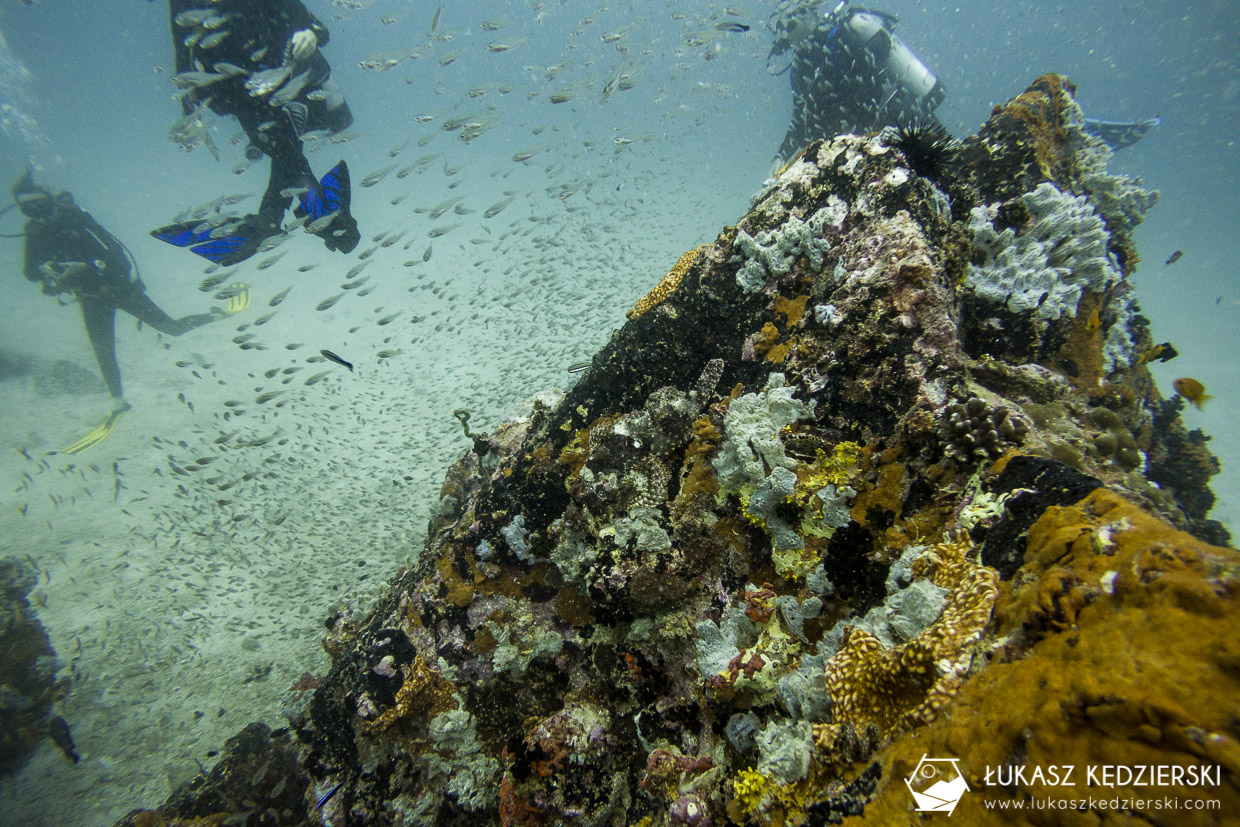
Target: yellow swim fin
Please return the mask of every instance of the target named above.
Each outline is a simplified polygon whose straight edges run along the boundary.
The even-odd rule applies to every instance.
[[[251,293],[249,285],[241,282],[236,282],[228,286],[228,291],[234,293],[228,299],[223,308],[213,307],[212,312],[221,313],[226,316],[231,316],[248,308],[251,300]]]
[[[78,440],[63,448],[59,453],[72,454],[77,454],[85,451],[100,443],[112,433],[121,416],[131,408],[127,405],[114,411],[106,417],[104,421]]]

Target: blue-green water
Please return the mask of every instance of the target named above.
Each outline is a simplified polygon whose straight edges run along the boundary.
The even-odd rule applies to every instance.
[[[246,313],[172,340],[118,319],[118,353],[132,410],[105,442],[80,457],[44,456],[93,427],[107,411],[107,394],[87,380],[66,391],[56,359],[96,373],[76,307],[60,307],[20,276],[21,241],[0,240],[0,349],[44,360],[31,378],[4,380],[0,406],[0,556],[30,557],[42,572],[31,598],[73,685],[56,710],[70,723],[82,761],[75,767],[47,740],[20,774],[0,780],[0,823],[105,825],[132,807],[156,805],[244,723],[258,718],[277,726],[302,672],[322,672],[321,618],[342,605],[358,606],[418,549],[446,466],[468,446],[451,411],[467,407],[473,428],[489,428],[525,397],[568,382],[565,367],[594,353],[677,256],[739,217],[767,174],[789,117],[788,79],[766,73],[768,2],[445,3],[433,32],[434,3],[306,1],[333,34],[324,51],[356,117],[352,141],[324,146],[308,156],[318,175],[343,157],[355,173],[354,209],[364,238],[352,256],[328,253],[314,237],[296,232],[260,271],[261,253],[234,274],[252,285],[254,303]],[[1201,379],[1215,399],[1185,422],[1210,434],[1222,465],[1215,518],[1240,526],[1240,437],[1235,422],[1240,294],[1231,246],[1238,234],[1239,13],[1233,3],[1001,4],[969,0],[953,4],[890,2],[901,35],[940,75],[950,95],[937,114],[955,135],[968,135],[1002,102],[1047,70],[1071,76],[1086,114],[1117,120],[1162,116],[1163,124],[1114,158],[1111,170],[1141,177],[1162,196],[1136,234],[1144,263],[1134,280],[1157,341],[1173,341],[1181,356],[1153,369],[1165,394],[1176,376]],[[199,290],[204,262],[146,235],[183,210],[230,193],[262,193],[265,164],[236,175],[235,120],[214,120],[219,162],[202,147],[187,155],[167,135],[177,117],[166,5],[139,0],[45,0],[1,7],[0,176],[10,182],[32,161],[42,182],[72,191],[80,204],[130,246],[152,297],[176,316],[201,311],[215,300]],[[306,361],[324,347],[357,364],[309,387],[302,380],[327,366]],[[467,144],[443,122],[465,116],[487,129]],[[415,169],[362,189],[357,181],[392,164]],[[751,24],[749,32],[722,34],[712,27],[724,18]],[[603,87],[619,72],[633,85],[605,97]],[[233,339],[248,334],[266,349],[242,350]],[[364,61],[399,61],[386,71],[360,68]],[[315,306],[339,292],[346,296],[326,312]],[[273,310],[269,299],[291,285],[288,299]],[[427,211],[460,197],[438,220]],[[21,228],[10,212],[0,232]],[[404,233],[387,248],[373,239]],[[429,229],[460,225],[432,240]]]

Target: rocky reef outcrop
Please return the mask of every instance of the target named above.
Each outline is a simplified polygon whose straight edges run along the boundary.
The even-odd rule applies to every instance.
[[[68,681],[55,679],[57,659],[46,632],[29,603],[28,596],[37,583],[38,571],[18,559],[0,559],[0,774],[16,773],[24,766],[44,738],[51,736],[73,761],[77,762],[67,724],[58,716],[53,715],[53,704],[65,695]]]
[[[987,807],[1053,795],[1045,767],[1089,764],[1179,767],[1159,799],[1218,798],[1223,813],[1240,813],[1240,643],[1235,635],[1239,557],[1222,526],[1208,519],[1213,460],[1200,433],[1187,433],[1142,363],[1153,343],[1128,279],[1138,262],[1130,233],[1156,196],[1106,171],[1107,149],[1084,133],[1068,82],[1049,74],[993,114],[978,134],[958,143],[920,131],[818,140],[767,184],[739,223],[681,258],[565,395],[534,398],[526,414],[484,436],[449,470],[424,554],[367,617],[333,616],[325,644],[334,664],[287,730],[250,732],[213,772],[157,810],[133,812],[123,823],[634,825],[917,823],[909,784],[926,756],[951,760],[970,788],[954,814],[965,823],[1083,824],[1079,810],[996,814]],[[1129,807],[1128,814],[1159,824],[1211,824],[1216,812]],[[1105,789],[1107,798],[1151,798],[1126,781]],[[240,770],[268,751],[261,784]],[[1185,779],[1218,780],[1206,790]]]

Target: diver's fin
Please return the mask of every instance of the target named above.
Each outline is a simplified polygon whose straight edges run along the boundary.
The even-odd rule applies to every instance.
[[[312,187],[305,193],[301,195],[298,215],[307,215],[311,222],[337,212],[348,213],[351,201],[351,190],[349,173],[346,161],[342,160],[325,174],[316,187]]]
[[[1151,128],[1160,124],[1162,120],[1161,115],[1156,117],[1136,122],[1110,121],[1086,117],[1083,126],[1085,132],[1099,138],[1113,150],[1123,148],[1134,144],[1142,138]]]
[[[312,188],[301,196],[301,202],[294,214],[308,217],[308,230],[321,238],[328,249],[348,254],[355,249],[360,240],[360,232],[350,211],[351,199],[350,177],[346,162],[342,160]]]
[[[235,288],[239,288],[237,293],[229,297],[222,311],[225,315],[231,316],[248,308],[251,300],[251,293],[249,285],[241,282],[237,282],[229,286]]]
[[[213,236],[219,229],[212,226],[202,230],[202,222],[180,222],[151,231],[151,236],[176,246],[186,248],[216,264],[231,266],[254,255],[261,244],[272,233],[265,233],[243,220],[226,233]]]
[[[100,443],[112,433],[121,416],[131,408],[127,406],[114,411],[106,417],[104,421],[78,440],[61,449],[60,453],[71,454],[78,454]]]
[[[260,233],[249,231],[244,227],[238,227],[233,233],[217,238],[213,238],[192,247],[191,251],[219,265],[230,266],[238,263],[254,255],[266,237]]]
[[[178,247],[189,247],[210,240],[212,228],[202,229],[203,222],[179,222],[150,231],[150,235]]]

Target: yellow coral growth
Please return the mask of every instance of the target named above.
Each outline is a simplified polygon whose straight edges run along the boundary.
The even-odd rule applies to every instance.
[[[804,294],[793,298],[786,298],[781,295],[776,295],[774,299],[774,308],[776,313],[783,316],[786,324],[790,327],[796,323],[804,315],[809,296]]]
[[[798,505],[815,507],[820,515],[822,502],[814,496],[817,492],[828,485],[843,486],[857,473],[862,449],[858,443],[849,441],[836,444],[829,457],[822,449],[817,449],[815,461],[808,465],[800,465],[795,469],[798,478],[794,498]]]
[[[422,656],[418,655],[414,662],[403,669],[404,681],[396,694],[394,705],[373,720],[362,723],[373,731],[385,730],[397,723],[414,715],[424,716],[427,721],[443,712],[457,708],[458,704],[453,696],[456,691],[456,686],[428,666]]]
[[[807,803],[808,783],[780,784],[756,769],[743,768],[732,781],[732,797],[726,808],[730,818],[738,824],[747,820],[770,824],[787,824],[789,814],[803,812]]]
[[[733,797],[739,806],[743,815],[750,815],[759,809],[772,791],[775,786],[772,781],[756,769],[745,768],[740,770],[733,782]]]
[[[1037,78],[1029,88],[1012,100],[992,118],[990,124],[1000,124],[1009,119],[1019,122],[1026,128],[1041,173],[1049,180],[1069,181],[1073,156],[1065,127],[1065,112],[1073,90],[1063,77],[1055,74],[1047,74]]]
[[[1103,488],[1073,506],[1048,509],[1030,530],[1024,567],[1004,586],[995,611],[999,634],[1030,630],[1045,635],[1013,659],[997,658],[960,688],[949,715],[901,737],[878,754],[882,780],[863,815],[844,822],[851,827],[873,824],[910,824],[909,793],[903,782],[924,755],[957,758],[970,786],[950,821],[952,825],[1000,824],[996,811],[1004,807],[1003,823],[1018,827],[1131,823],[1192,827],[1232,823],[1240,808],[1240,745],[1235,726],[1240,686],[1240,553],[1198,541]],[[1194,787],[1184,785],[1088,787],[1085,770],[1090,766],[1168,767],[1219,774],[1221,783]],[[1125,812],[1034,809],[1032,801],[1083,799],[1090,795],[1133,802]],[[1075,766],[1071,786],[1052,786],[1033,776],[1035,768]],[[1023,767],[1018,783],[1004,787],[986,781],[987,768]],[[1213,809],[1193,809],[1201,800],[1217,802]]]
[[[698,254],[706,245],[699,246],[683,254],[671,269],[652,290],[636,303],[633,309],[626,314],[628,319],[632,320],[639,317],[668,298],[680,285],[681,281],[692,265]]]
[[[998,577],[995,571],[966,560],[961,543],[944,543],[932,551],[936,561],[928,567],[936,584],[951,589],[939,618],[909,642],[887,650],[873,635],[859,628],[852,628],[826,667],[826,685],[834,703],[836,722],[862,726],[874,722],[885,734],[932,721],[955,693],[962,681],[962,671],[957,662],[986,626],[998,592]]]
[[[692,426],[694,437],[690,444],[686,447],[683,465],[686,471],[678,496],[678,502],[684,502],[694,494],[699,493],[715,496],[718,492],[718,480],[706,456],[721,442],[722,436],[707,415],[696,418]]]

